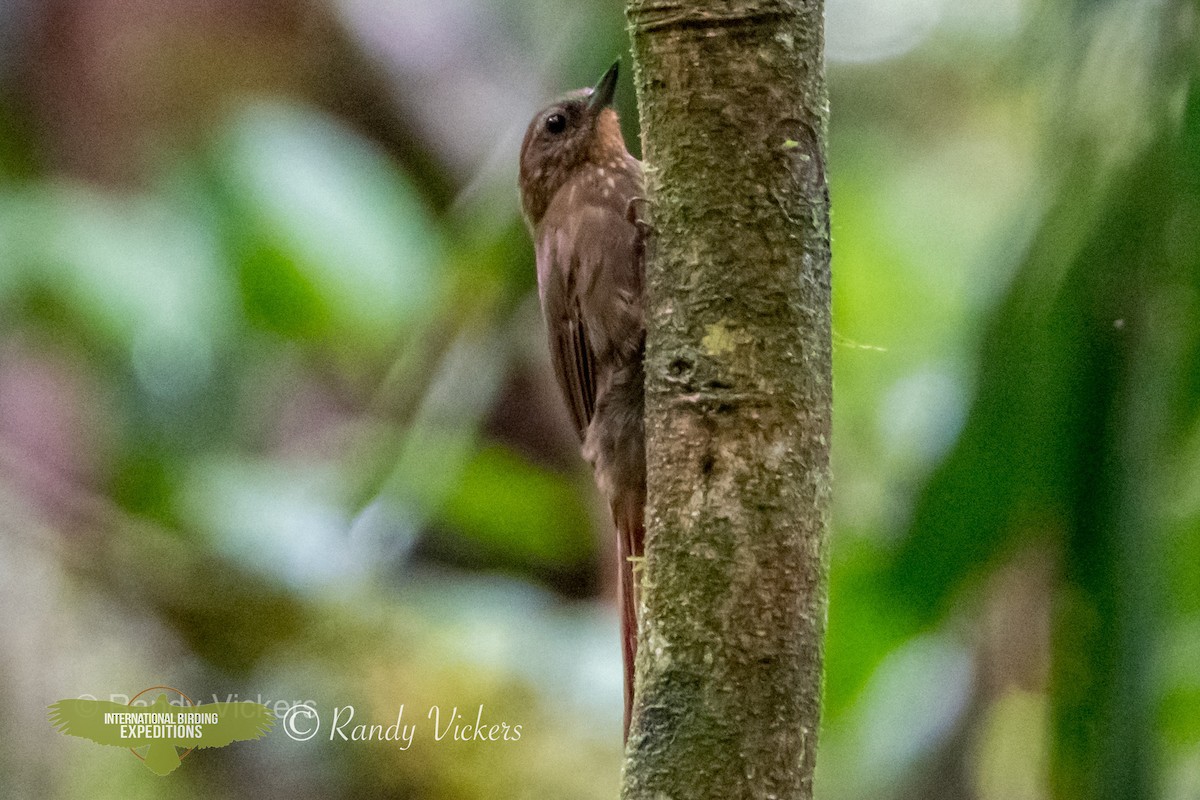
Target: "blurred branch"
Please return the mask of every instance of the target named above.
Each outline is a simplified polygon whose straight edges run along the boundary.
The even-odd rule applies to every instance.
[[[1178,381],[1195,358],[1200,316],[1197,312],[1200,212],[1194,200],[1200,187],[1194,163],[1200,148],[1200,86],[1192,79],[1181,129],[1167,123],[1155,144],[1121,183],[1122,189],[1075,266],[1098,291],[1092,334],[1100,345],[1085,386],[1087,436],[1078,455],[1077,522],[1067,529],[1063,582],[1058,598],[1053,689],[1055,738],[1054,789],[1058,798],[1154,798],[1156,763],[1154,666],[1160,637],[1158,579],[1164,567],[1155,533],[1162,525],[1155,504],[1181,420],[1174,412],[1183,393]],[[1178,302],[1182,290],[1191,301]]]
[[[1086,125],[1061,137],[1058,147],[1073,146],[1058,193],[983,343],[978,399],[956,448],[927,486],[892,570],[892,585],[904,593],[927,622],[945,611],[961,589],[1025,540],[1045,539],[1061,555],[1055,590],[1051,682],[1053,749],[1051,779],[1054,796],[1063,800],[1138,800],[1155,796],[1156,753],[1154,665],[1159,642],[1159,497],[1173,446],[1188,416],[1179,413],[1190,393],[1184,383],[1198,355],[1200,276],[1200,209],[1196,208],[1200,115],[1194,72],[1194,17],[1189,29],[1183,3],[1148,9],[1143,43],[1155,44],[1128,68],[1146,77],[1134,119],[1114,120],[1113,128],[1126,148],[1115,163],[1098,157],[1113,146]],[[1181,118],[1171,99],[1187,97]]]

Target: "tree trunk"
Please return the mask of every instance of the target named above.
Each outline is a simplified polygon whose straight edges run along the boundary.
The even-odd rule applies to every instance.
[[[648,496],[646,561],[639,572],[641,613],[635,707],[623,784],[624,799],[811,798],[819,719],[825,618],[831,398],[829,207],[824,165],[827,104],[823,81],[823,0],[629,0],[651,224],[647,261],[647,408]]]

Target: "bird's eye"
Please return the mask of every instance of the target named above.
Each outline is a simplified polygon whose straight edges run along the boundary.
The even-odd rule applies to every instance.
[[[565,115],[558,113],[548,116],[545,123],[546,130],[553,134],[560,134],[565,130],[567,121]]]

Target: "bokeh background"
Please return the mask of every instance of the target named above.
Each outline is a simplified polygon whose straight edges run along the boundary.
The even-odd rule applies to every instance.
[[[615,798],[620,765],[620,673],[608,528],[550,376],[515,183],[518,143],[531,113],[559,91],[590,84],[628,45],[620,3],[541,0],[1,0],[0,14],[0,796],[19,798]],[[1200,798],[1200,76],[1195,0],[827,0],[835,311],[835,492],[825,716],[817,781],[824,800],[1084,797],[1098,780],[1122,798]],[[201,699],[236,698],[356,707],[358,721],[418,723],[413,747],[283,737],[195,754],[166,780],[127,755],[54,733],[45,706],[66,696],[128,694],[163,682]],[[434,743],[425,714],[432,705],[474,713],[482,703],[485,720],[523,725],[519,743]],[[627,138],[636,150],[636,113],[627,70],[618,92]]]

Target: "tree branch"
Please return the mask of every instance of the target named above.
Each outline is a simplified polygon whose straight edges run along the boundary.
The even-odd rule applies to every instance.
[[[647,258],[647,555],[641,576],[638,684],[623,787],[623,798],[810,798],[818,730],[824,630],[831,400],[829,210],[824,164],[827,107],[823,75],[823,0],[767,2],[631,2],[629,6],[652,226]]]

